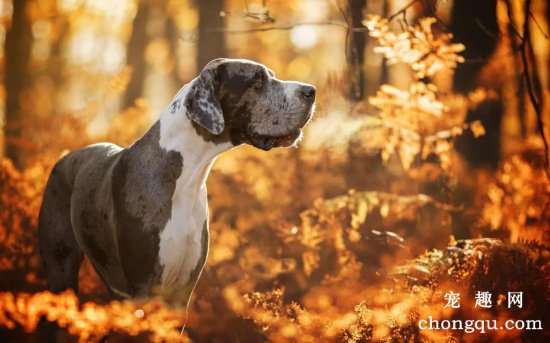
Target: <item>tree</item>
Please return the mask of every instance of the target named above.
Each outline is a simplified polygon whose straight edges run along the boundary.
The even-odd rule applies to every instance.
[[[354,28],[362,28],[363,15],[363,11],[366,6],[366,0],[348,0],[349,21],[348,44],[346,53],[350,72],[351,83],[350,98],[357,100],[363,99],[365,85],[364,68],[364,53],[366,46],[366,33],[361,31],[355,31]]]
[[[132,69],[132,76],[125,93],[124,102],[124,107],[130,107],[134,105],[135,100],[141,96],[146,73],[145,52],[148,43],[147,24],[151,8],[151,6],[148,2],[144,1],[138,4],[138,9],[132,27],[132,33],[128,44],[127,53],[127,65]]]
[[[213,0],[211,1],[197,1],[199,16],[198,45],[198,49],[197,66],[200,71],[207,63],[216,58],[224,57],[226,55],[225,46],[225,41],[224,32],[221,30],[215,30],[223,27],[223,21],[220,15],[224,8],[224,0]]]
[[[478,84],[479,75],[493,53],[498,42],[499,31],[496,10],[497,0],[490,0],[481,2],[473,0],[454,1],[451,16],[451,25],[450,29],[456,41],[466,45],[464,56],[468,62],[458,65],[454,76],[453,85],[454,91],[463,94],[467,94],[475,89]],[[473,166],[488,166],[492,168],[496,168],[500,159],[500,129],[502,120],[503,108],[502,102],[498,100],[487,100],[474,109],[469,111],[466,119],[467,123],[479,119],[488,130],[486,136],[475,139],[469,134],[460,137],[457,141],[457,150],[461,152],[467,161]]]
[[[20,123],[24,110],[22,106],[22,96],[24,91],[32,84],[31,75],[28,68],[31,54],[32,38],[31,23],[29,18],[26,13],[27,9],[28,0],[18,0],[13,2],[13,13],[11,26],[6,35],[5,46],[5,75],[6,97],[6,127],[5,131],[6,143],[6,154],[14,163],[17,167],[21,168],[23,161],[22,153],[18,147],[17,140],[21,138],[22,129]]]

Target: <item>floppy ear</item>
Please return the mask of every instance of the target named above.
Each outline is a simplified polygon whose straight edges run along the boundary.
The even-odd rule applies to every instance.
[[[218,101],[215,96],[215,90],[214,86],[216,73],[216,66],[207,66],[193,82],[189,91],[186,96],[184,103],[187,113],[187,117],[202,127],[212,134],[219,135],[224,129],[225,125],[222,110]]]

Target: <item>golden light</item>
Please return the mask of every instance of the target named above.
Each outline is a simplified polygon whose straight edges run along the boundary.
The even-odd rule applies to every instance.
[[[316,27],[309,25],[301,25],[293,28],[290,32],[290,36],[292,44],[297,48],[305,50],[313,48],[317,44],[318,40],[318,30]]]

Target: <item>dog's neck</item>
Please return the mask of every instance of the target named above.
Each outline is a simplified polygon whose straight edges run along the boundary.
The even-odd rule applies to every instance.
[[[191,120],[187,117],[184,102],[185,97],[190,87],[186,85],[176,95],[170,104],[160,116],[160,146],[169,152],[171,150],[179,152],[182,156],[184,165],[182,179],[179,186],[185,187],[196,184],[203,186],[206,180],[211,166],[218,155],[234,147],[230,142],[216,143],[206,141],[197,132]]]
[[[192,289],[187,289],[190,284],[194,285],[193,277],[198,277],[197,271],[202,270],[201,260],[206,258],[208,241],[203,243],[208,217],[206,182],[211,166],[218,155],[234,147],[234,145],[228,142],[218,144],[206,141],[197,132],[193,124],[186,114],[184,101],[189,85],[181,90],[174,98],[169,106],[160,116],[160,131],[159,146],[168,151],[176,151],[182,155],[183,165],[182,172],[177,180],[172,200],[172,206],[170,218],[160,236],[159,262],[162,268],[161,283],[161,291],[165,298],[186,298]]]

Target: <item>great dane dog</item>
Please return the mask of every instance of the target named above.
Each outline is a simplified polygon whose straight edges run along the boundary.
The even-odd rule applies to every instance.
[[[261,64],[246,60],[230,59],[216,59],[208,64],[199,76],[183,87],[145,135],[125,149],[110,143],[95,144],[70,153],[59,160],[52,170],[44,193],[39,218],[39,245],[49,290],[57,292],[70,288],[78,290],[78,270],[85,253],[99,275],[116,297],[141,298],[158,295],[171,304],[186,306],[207,258],[209,242],[207,193],[205,182],[216,156],[236,146],[248,144],[266,151],[276,147],[294,146],[301,137],[302,129],[313,115],[316,88],[307,84],[277,79],[272,71]]]

